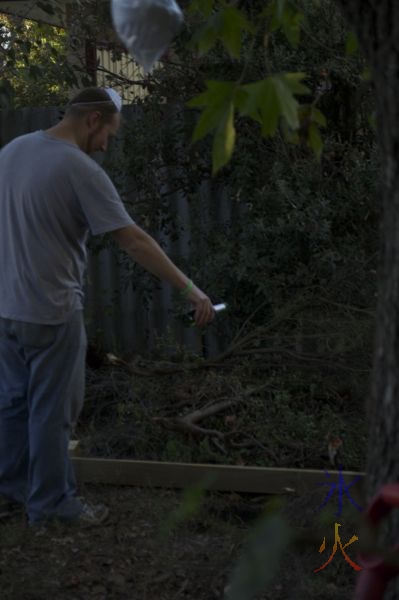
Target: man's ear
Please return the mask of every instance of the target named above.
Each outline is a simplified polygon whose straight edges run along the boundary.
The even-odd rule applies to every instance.
[[[95,127],[96,127],[101,123],[101,119],[102,115],[99,111],[94,111],[89,113],[88,113],[86,122],[87,124],[90,128]]]

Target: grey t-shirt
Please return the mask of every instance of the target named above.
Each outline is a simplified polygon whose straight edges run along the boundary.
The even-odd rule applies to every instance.
[[[58,324],[65,322],[74,310],[83,308],[84,296],[83,289],[87,258],[86,243],[90,233],[96,235],[118,229],[134,223],[125,208],[111,180],[100,166],[74,144],[57,139],[41,130],[14,139],[0,151],[0,317],[33,323]]]

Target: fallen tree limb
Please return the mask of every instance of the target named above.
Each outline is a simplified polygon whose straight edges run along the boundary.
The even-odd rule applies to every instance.
[[[232,443],[231,437],[238,435],[247,435],[242,432],[235,431],[222,432],[218,430],[201,427],[197,423],[207,417],[212,416],[243,401],[243,399],[268,387],[265,383],[264,385],[249,389],[240,394],[240,396],[234,399],[217,402],[196,410],[182,417],[153,417],[154,421],[167,429],[190,434],[197,436],[208,436],[223,453],[227,453],[226,447],[220,445],[221,440],[231,447],[240,448],[248,447],[251,445],[260,446],[277,462],[277,458],[265,447],[251,436],[251,441],[245,446],[243,441],[240,445]]]
[[[111,363],[123,366],[132,374],[145,377],[156,375],[167,375],[213,368],[228,368],[228,363],[222,361],[234,357],[269,355],[270,361],[281,360],[287,357],[299,363],[302,367],[309,363],[309,368],[314,368],[313,365],[319,365],[344,371],[360,373],[368,373],[370,368],[359,368],[350,366],[346,363],[320,355],[305,354],[297,352],[291,348],[281,348],[272,347],[268,348],[256,346],[257,347],[246,347],[244,343],[240,343],[222,353],[214,358],[191,364],[192,363],[178,364],[174,363],[162,362],[162,366],[152,366],[143,368],[136,364],[140,359],[129,363],[119,358],[112,356]],[[251,341],[246,338],[246,342]]]
[[[165,425],[167,423],[183,423],[187,425],[191,425],[196,423],[207,417],[212,416],[243,401],[245,399],[252,395],[260,392],[269,387],[269,383],[260,386],[250,387],[246,390],[240,391],[240,395],[233,399],[218,401],[207,405],[181,417],[154,417],[154,420]]]
[[[212,416],[236,404],[241,401],[241,398],[238,398],[234,400],[228,400],[216,403],[201,409],[198,409],[182,418],[182,421],[189,423],[196,423],[201,420],[209,416]]]
[[[216,437],[220,439],[224,439],[224,434],[218,430],[208,429],[203,428],[189,421],[180,418],[176,418],[154,417],[153,420],[159,424],[170,430],[178,431],[195,435],[207,436]]]
[[[154,421],[170,430],[179,431],[196,435],[201,435],[215,437],[221,439],[225,439],[225,434],[217,430],[203,428],[197,425],[198,422],[209,416],[212,416],[241,401],[241,398],[233,400],[227,400],[212,404],[200,409],[198,409],[182,417],[153,417]]]

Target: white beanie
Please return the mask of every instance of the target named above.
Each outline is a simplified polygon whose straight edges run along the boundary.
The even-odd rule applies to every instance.
[[[103,90],[107,92],[107,93],[119,112],[121,112],[122,108],[122,99],[121,97],[114,89],[110,88],[102,88]]]
[[[74,106],[80,106],[89,105],[102,104],[112,102],[116,108],[119,113],[122,109],[122,99],[120,95],[116,91],[111,88],[100,88],[108,94],[109,100],[88,101],[82,102],[76,102],[71,105]]]

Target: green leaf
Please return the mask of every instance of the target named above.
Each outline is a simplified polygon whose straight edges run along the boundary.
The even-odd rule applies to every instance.
[[[262,121],[262,134],[265,136],[274,136],[277,130],[281,111],[280,104],[272,78],[269,78],[265,83],[263,92],[264,94],[263,102],[260,109]]]
[[[227,600],[252,600],[255,595],[266,589],[276,572],[282,557],[293,537],[292,531],[288,524],[278,515],[274,515],[262,519],[256,527],[236,567],[226,596]]]
[[[304,19],[304,14],[295,10],[284,0],[274,0],[266,9],[263,14],[271,19],[269,27],[269,31],[272,32],[282,29],[290,44],[296,47],[300,40],[300,32],[302,23]]]
[[[196,514],[199,510],[202,504],[207,490],[214,480],[215,476],[213,474],[209,474],[204,477],[202,481],[187,488],[184,492],[183,498],[180,506],[169,515],[161,526],[161,536],[165,536],[171,533],[176,527]]]
[[[301,83],[301,80],[305,78],[306,74],[302,72],[297,72],[295,73],[285,73],[280,76],[289,87],[293,94],[301,95],[305,95],[310,93],[309,89],[305,85]]]
[[[316,124],[320,127],[326,127],[327,123],[326,119],[324,115],[321,111],[311,104],[301,104],[298,108],[298,113],[300,121],[302,126],[306,124],[306,128],[312,122]]]
[[[217,127],[223,114],[223,107],[213,107],[211,106],[203,111],[193,132],[192,141],[195,142],[201,139],[210,132]]]
[[[192,0],[188,8],[188,12],[193,13],[197,12],[201,14],[206,17],[208,17],[211,15],[213,8],[213,0]]]
[[[242,115],[247,116],[255,117],[255,115],[259,115],[260,105],[264,91],[265,80],[257,82],[241,85],[237,92],[235,97],[236,103],[236,107],[238,108]]]
[[[275,5],[275,11],[276,17],[279,23],[282,20],[286,4],[286,0],[276,0]]]
[[[293,94],[301,95],[309,93],[309,89],[300,82],[305,77],[305,73],[285,73],[285,74],[273,76],[272,79],[274,83],[276,93],[280,107],[280,111],[282,115],[286,120],[288,125],[291,129],[296,129],[299,127],[298,108],[299,106]]]
[[[295,144],[296,145],[300,143],[300,137],[297,131],[293,131],[288,129],[288,127],[283,128],[283,134],[286,141],[291,144]]]
[[[194,130],[193,137],[193,142],[197,141],[202,138],[213,129],[217,128],[225,113],[226,107],[233,101],[235,86],[235,82],[207,81],[208,90],[207,91],[189,101],[188,106],[193,108],[200,107],[205,107]]]
[[[250,117],[262,124],[262,134],[266,136],[273,136],[277,129],[280,112],[280,108],[271,78],[257,82],[243,85],[235,95],[236,106],[242,115]]]
[[[198,29],[191,40],[191,44],[198,47],[200,54],[206,54],[213,46],[219,39],[223,44],[230,55],[235,58],[239,58],[241,49],[242,37],[242,31],[254,32],[254,27],[245,16],[243,12],[234,7],[227,7],[222,10],[212,15],[204,25]]]
[[[308,89],[301,82],[305,75],[302,73],[286,73],[283,74],[271,76],[264,80],[257,82],[241,86],[235,96],[235,100],[236,106],[242,115],[249,116],[262,124],[262,133],[266,136],[273,136],[276,132],[280,117],[284,117],[288,125],[292,129],[297,129],[299,126],[299,121],[298,112],[299,106],[293,94],[304,94],[309,93]]]
[[[290,9],[287,9],[284,13],[282,21],[282,27],[285,34],[288,40],[292,46],[297,47],[299,43],[300,39],[301,24],[304,18],[303,13],[298,12],[296,13]]]
[[[312,108],[311,117],[312,121],[316,123],[320,126],[322,127],[326,127],[327,123],[326,119],[324,115],[320,110],[316,108]]]
[[[246,18],[244,14],[239,10],[233,7],[228,7],[222,11],[223,26],[220,35],[221,38],[225,47],[231,56],[235,58],[239,58],[241,49],[241,34],[242,30],[250,32],[253,32],[253,26]]]
[[[235,82],[226,81],[208,80],[206,83],[208,90],[188,101],[187,105],[190,107],[200,107],[212,104],[222,103],[232,92],[235,86]]]
[[[203,55],[207,53],[213,47],[220,36],[220,32],[223,26],[223,20],[220,12],[211,17],[205,24],[198,29],[192,38],[190,45],[197,46],[200,54]]]
[[[350,31],[347,36],[345,47],[345,53],[347,56],[351,56],[355,54],[359,51],[359,45],[358,40],[354,32]]]
[[[260,14],[260,19],[265,18],[269,20],[268,29],[271,33],[272,32],[280,28],[284,11],[285,10],[286,0],[273,0],[267,4],[267,5]]]
[[[236,108],[242,115],[250,117],[260,123],[262,123],[262,119],[259,110],[258,101],[259,93],[257,89],[259,83],[254,83],[252,84],[247,84],[244,86],[240,86],[236,91],[234,99]],[[264,82],[260,82],[260,86],[262,86]]]
[[[322,152],[323,147],[323,143],[321,138],[320,133],[317,127],[314,123],[310,123],[308,130],[308,143],[314,152],[318,160],[320,160]]]
[[[271,12],[271,21],[269,27],[269,31],[272,33],[280,29],[282,25],[281,17],[279,18],[276,11],[268,11],[269,13]],[[271,5],[271,8],[273,8],[273,5]]]
[[[280,107],[280,111],[282,115],[286,119],[287,123],[291,129],[296,129],[299,127],[298,108],[298,103],[295,99],[289,85],[284,77],[274,76],[271,79],[274,86],[276,96]]]
[[[234,148],[236,131],[235,133],[234,120],[234,105],[232,101],[226,108],[222,119],[215,133],[213,144],[212,159],[213,157],[213,174],[216,174],[224,165],[228,163],[232,155]]]

